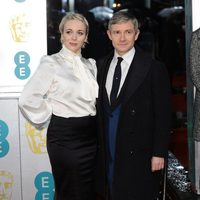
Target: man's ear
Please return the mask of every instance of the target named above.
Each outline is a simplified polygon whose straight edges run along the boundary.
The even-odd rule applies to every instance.
[[[112,40],[111,34],[110,30],[107,30],[107,34],[110,40]]]
[[[138,38],[140,33],[140,30],[138,29],[135,36],[135,42]]]

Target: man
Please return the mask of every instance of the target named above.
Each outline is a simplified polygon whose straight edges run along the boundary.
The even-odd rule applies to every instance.
[[[200,62],[200,49],[199,51],[200,43],[200,28],[199,28],[192,33],[190,51],[190,71],[192,80],[194,85],[196,89],[194,105],[194,124],[193,133],[195,141],[200,142],[200,80],[200,75],[199,77],[200,71],[200,66],[199,68]]]
[[[97,193],[111,200],[154,200],[158,196],[161,177],[167,155],[168,138],[170,129],[170,90],[167,70],[160,62],[153,60],[150,56],[143,52],[139,48],[133,47],[139,35],[138,22],[136,18],[129,13],[121,11],[122,12],[115,13],[109,22],[107,34],[114,48],[114,52],[112,52],[97,63],[98,70],[99,94],[99,98],[97,101],[99,132],[99,143],[97,161],[97,174],[96,185]],[[121,72],[116,70],[121,64]]]

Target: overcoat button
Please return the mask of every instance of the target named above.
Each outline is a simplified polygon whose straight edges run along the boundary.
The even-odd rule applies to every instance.
[[[130,155],[133,156],[134,155],[134,151],[132,151],[134,150],[130,151]]]
[[[109,114],[109,117],[112,118],[113,118],[113,114]]]
[[[135,111],[134,108],[131,112],[131,115],[135,115]]]

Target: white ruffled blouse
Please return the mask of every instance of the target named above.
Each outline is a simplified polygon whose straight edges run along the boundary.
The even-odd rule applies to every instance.
[[[92,116],[96,115],[96,108],[95,106],[98,95],[98,86],[96,80],[96,75],[97,73],[95,60],[91,59],[86,59],[81,56],[81,54],[77,55],[64,47],[58,53],[48,56],[42,56],[39,66],[36,71],[30,79],[25,86],[23,91],[19,99],[19,105],[20,109],[25,116],[31,121],[35,124],[43,124],[47,122],[50,118],[52,114],[66,118],[73,117]]]

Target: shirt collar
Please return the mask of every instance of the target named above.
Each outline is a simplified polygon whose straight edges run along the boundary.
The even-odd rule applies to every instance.
[[[114,55],[114,59],[116,59],[117,61],[117,57],[122,57],[123,59],[124,60],[130,65],[132,61],[135,54],[135,48],[134,47],[131,49],[126,53],[122,56],[121,56],[115,51]]]

